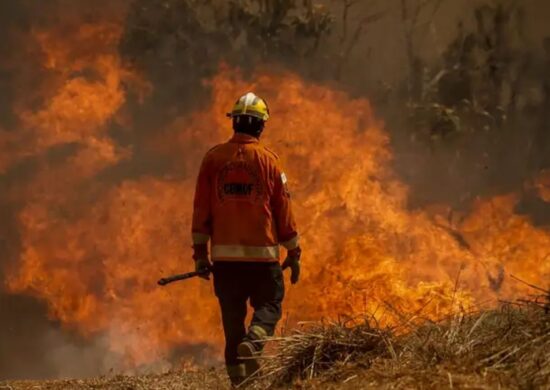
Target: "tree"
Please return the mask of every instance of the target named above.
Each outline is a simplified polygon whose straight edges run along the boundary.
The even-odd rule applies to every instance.
[[[146,73],[147,79],[160,88],[155,89],[153,99],[159,103],[156,108],[174,105],[176,95],[179,103],[193,93],[193,100],[197,101],[196,91],[200,90],[201,81],[216,71],[221,61],[247,68],[255,68],[257,64],[268,62],[288,62],[294,67],[306,67],[305,62],[316,52],[322,39],[329,32],[332,20],[330,14],[325,8],[310,0],[135,0],[131,5],[121,46],[121,52],[128,61]]]

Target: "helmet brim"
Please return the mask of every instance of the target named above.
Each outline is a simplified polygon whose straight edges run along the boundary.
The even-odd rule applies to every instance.
[[[233,118],[239,116],[250,116],[261,120],[266,121],[269,119],[269,115],[267,115],[260,113],[249,111],[245,113],[238,112],[234,112],[228,113],[225,115],[229,118]]]

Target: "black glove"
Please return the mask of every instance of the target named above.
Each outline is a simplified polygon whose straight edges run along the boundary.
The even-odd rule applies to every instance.
[[[295,249],[288,251],[287,256],[285,260],[282,265],[282,269],[291,268],[291,284],[295,284],[299,281],[300,271],[300,263],[301,251],[300,247],[295,248]]]
[[[194,251],[193,258],[195,261],[195,271],[201,273],[200,277],[206,280],[210,280],[209,277],[212,269],[212,265],[210,261],[209,261],[207,245],[205,244],[200,244],[192,246]]]

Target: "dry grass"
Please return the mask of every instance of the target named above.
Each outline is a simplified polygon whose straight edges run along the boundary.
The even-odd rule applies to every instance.
[[[278,346],[276,355],[266,361],[262,376],[250,384],[258,388],[295,386],[302,388],[312,388],[316,387],[346,389],[371,387],[380,388],[479,388],[550,389],[550,316],[548,307],[533,301],[504,305],[499,309],[457,316],[437,323],[427,323],[398,336],[393,330],[382,330],[370,325],[368,321],[350,326],[342,324],[317,325],[276,340]]]
[[[60,390],[85,389],[89,390],[96,389],[123,390],[160,390],[169,389],[186,390],[190,389],[194,390],[205,389],[228,389],[229,387],[224,370],[220,369],[206,369],[195,372],[186,371],[174,372],[158,375],[100,377],[96,378],[73,380],[37,381],[28,381],[0,382],[0,390]]]
[[[437,323],[428,323],[408,329],[381,329],[370,321],[311,325],[288,336],[273,340],[275,354],[265,359],[262,374],[245,384],[242,388],[357,389],[371,388],[384,389],[438,389],[447,388],[491,389],[495,388],[550,389],[550,303],[541,304],[532,300],[503,305],[500,309],[456,316]],[[0,382],[0,389],[106,389],[127,390],[150,389],[229,389],[224,370],[220,369],[174,372],[161,375],[104,377],[85,380]]]

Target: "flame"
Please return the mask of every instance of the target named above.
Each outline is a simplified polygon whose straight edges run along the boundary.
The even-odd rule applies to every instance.
[[[44,53],[43,66],[55,80],[40,108],[18,107],[23,136],[0,133],[0,147],[6,152],[0,163],[3,172],[29,156],[39,156],[60,147],[76,147],[65,160],[42,163],[17,196],[25,200],[17,218],[21,243],[20,257],[5,280],[8,291],[32,295],[47,303],[51,318],[87,337],[105,334],[112,351],[124,356],[127,368],[152,362],[169,355],[175,347],[200,344],[219,352],[222,339],[218,310],[211,286],[197,279],[162,289],[154,285],[158,277],[192,268],[189,232],[194,181],[200,160],[208,148],[229,138],[232,130],[224,114],[236,97],[251,89],[268,100],[273,113],[265,132],[265,143],[280,153],[287,170],[304,250],[302,282],[288,291],[285,307],[289,323],[370,312],[382,323],[394,323],[402,313],[436,319],[457,311],[495,303],[497,299],[510,299],[529,292],[527,287],[509,280],[509,273],[543,286],[550,275],[550,263],[545,249],[550,247],[550,232],[534,226],[528,218],[513,213],[518,198],[513,194],[478,200],[468,215],[463,215],[458,222],[446,217],[447,207],[411,211],[407,208],[408,190],[391,169],[392,154],[387,133],[367,99],[352,98],[342,91],[306,81],[291,72],[259,72],[246,80],[237,70],[224,65],[207,84],[213,94],[204,108],[178,119],[148,139],[148,147],[159,155],[171,155],[176,162],[174,177],[145,176],[112,183],[100,177],[101,172],[122,162],[140,158],[116,142],[109,130],[113,121],[126,125],[122,113],[127,97],[126,82],[146,94],[148,83],[123,65],[116,50],[121,31],[117,24],[84,24],[67,37],[51,31],[37,31],[34,37]],[[9,145],[19,145],[10,154]]]

